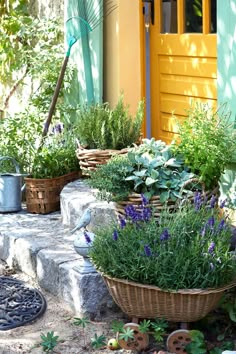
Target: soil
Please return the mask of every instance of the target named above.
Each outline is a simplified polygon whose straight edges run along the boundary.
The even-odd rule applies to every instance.
[[[122,349],[117,350],[113,352],[105,347],[95,351],[91,346],[91,339],[95,334],[99,335],[104,334],[107,340],[115,336],[111,329],[111,322],[115,319],[121,319],[112,317],[106,318],[99,322],[91,322],[86,327],[84,333],[82,328],[74,325],[74,314],[66,308],[65,304],[61,302],[55,297],[39,288],[38,284],[24,274],[16,272],[8,267],[4,263],[0,263],[0,275],[9,275],[17,279],[22,280],[41,291],[47,302],[47,308],[44,314],[34,322],[8,331],[0,331],[0,354],[14,354],[18,353],[25,354],[40,354],[44,353],[40,344],[41,340],[40,335],[53,331],[59,338],[59,342],[52,353],[59,354],[109,354],[113,353],[118,354],[131,354],[136,352]],[[216,347],[222,346],[222,342],[233,341],[236,349],[236,323],[232,323],[226,315],[218,310],[208,317],[196,324],[190,325],[190,328],[199,329],[204,333],[207,344],[209,350]],[[152,354],[157,354],[159,350],[166,349],[162,346],[157,346],[155,342],[151,342],[145,353]],[[164,343],[166,343],[167,336],[173,331],[179,329],[178,324],[169,323],[168,332],[165,337]],[[217,335],[224,333],[225,330],[225,336],[221,343],[217,339]],[[128,322],[124,318],[124,322]]]

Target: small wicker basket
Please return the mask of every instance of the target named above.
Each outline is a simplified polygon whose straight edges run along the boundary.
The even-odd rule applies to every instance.
[[[77,171],[62,176],[53,178],[45,179],[25,178],[26,192],[26,203],[27,211],[31,213],[44,214],[50,213],[55,211],[60,210],[60,194],[64,186],[69,183],[78,179],[81,175],[81,171]]]
[[[145,285],[129,281],[109,277],[109,276],[102,274],[109,291],[114,300],[124,313],[131,317],[142,318],[164,318],[169,321],[178,322],[192,322],[197,321],[203,318],[212,310],[216,307],[224,292],[226,290],[235,286],[236,284],[234,283],[224,287],[213,289],[183,289],[176,291],[163,290],[155,286]]]
[[[89,175],[89,171],[91,171],[95,170],[97,165],[99,165],[106,164],[109,159],[114,155],[119,154],[124,154],[128,152],[127,148],[120,150],[106,150],[92,149],[88,149],[82,148],[81,146],[77,149],[76,154],[79,161],[80,167],[82,171],[82,175],[84,176],[88,176]]]

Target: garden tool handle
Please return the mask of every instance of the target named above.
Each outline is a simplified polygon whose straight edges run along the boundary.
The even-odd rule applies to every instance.
[[[16,172],[16,173],[20,174],[20,170],[19,165],[14,158],[7,156],[0,156],[0,163],[1,165],[2,161],[7,160],[11,160],[13,162]]]
[[[64,59],[60,74],[58,78],[58,80],[56,86],[51,103],[48,114],[48,116],[44,125],[44,127],[42,135],[44,137],[47,135],[48,131],[52,118],[55,108],[59,94],[62,83],[65,73],[69,57],[67,54]]]

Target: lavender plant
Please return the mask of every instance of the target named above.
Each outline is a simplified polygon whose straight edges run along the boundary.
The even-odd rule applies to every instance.
[[[214,195],[208,202],[198,191],[192,204],[187,201],[181,203],[174,213],[170,214],[167,207],[162,210],[158,223],[154,218],[148,204],[148,200],[143,196],[142,205],[138,208],[131,205],[126,208],[126,214],[124,218],[120,218],[119,223],[97,229],[96,235],[90,255],[93,262],[98,270],[110,276],[150,285],[154,285],[164,289],[183,289],[219,287],[234,281],[236,273],[235,255],[229,249],[232,232],[227,216],[223,216],[222,212],[225,202],[218,206]]]

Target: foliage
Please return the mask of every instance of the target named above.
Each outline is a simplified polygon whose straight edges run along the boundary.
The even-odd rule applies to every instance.
[[[228,314],[231,321],[236,323],[236,304],[235,293],[231,294],[231,292],[228,292],[224,297],[220,305],[222,309],[224,309]]]
[[[42,343],[41,341],[40,345],[43,347],[43,351],[48,352],[52,351],[58,343],[58,340],[59,336],[55,336],[54,333],[54,331],[50,331],[52,332],[47,332],[47,334],[41,334]]]
[[[99,336],[95,333],[94,337],[92,338],[91,339],[91,344],[93,348],[98,349],[104,347],[106,344],[106,338],[103,334]]]
[[[189,166],[192,172],[199,176],[200,180],[205,183],[207,189],[214,188],[218,183],[221,175],[224,171],[228,163],[232,161],[234,151],[236,150],[236,135],[230,123],[230,116],[225,107],[221,107],[216,111],[206,105],[201,104],[197,104],[188,111],[188,117],[183,123],[179,124],[179,136],[180,142],[179,144],[175,143],[175,155],[179,154],[184,157],[185,164]]]
[[[174,158],[171,150],[171,146],[167,146],[162,140],[155,141],[153,137],[151,140],[147,139],[142,139],[142,144],[130,149],[127,155],[123,156],[114,157],[105,165],[99,166],[96,171],[92,172],[89,184],[93,187],[99,189],[99,195],[102,199],[111,200],[120,200],[125,199],[130,192],[134,191],[137,193],[144,193],[146,197],[150,198],[154,195],[159,195],[161,203],[165,203],[169,199],[175,201],[182,198],[191,191],[186,188],[184,188],[185,184],[195,176],[189,172],[181,159]]]
[[[125,328],[123,328],[119,333],[119,337],[118,335],[119,340],[123,340],[127,342],[128,341],[131,339],[131,341],[134,337],[134,330],[129,327]]]
[[[207,352],[206,344],[204,338],[204,336],[202,332],[197,330],[191,330],[190,332],[191,342],[185,346],[185,348],[188,354],[206,354]]]
[[[75,151],[76,146],[74,137],[70,135],[70,133],[66,131],[60,134],[50,136],[45,139],[45,142],[41,149],[36,153],[32,166],[30,175],[34,178],[52,178],[64,175],[79,170],[79,162],[76,156]]]
[[[129,172],[132,168],[131,164],[126,155],[115,155],[105,164],[100,166],[95,170],[91,172],[91,177],[88,181],[88,184],[92,187],[98,189],[98,197],[104,200],[111,201],[124,200],[132,189],[132,182],[125,180]]]
[[[39,143],[41,139],[41,135],[43,122],[41,117],[27,111],[15,115],[14,117],[8,117],[0,121],[0,134],[1,138],[0,143],[0,155],[13,157],[19,164],[21,172],[27,173],[35,178],[48,178],[60,176],[70,172],[77,171],[79,170],[79,163],[75,153],[76,145],[75,138],[71,132],[69,132],[67,128],[64,128],[61,133],[54,131],[61,126],[57,124],[50,134],[45,138],[43,147],[39,150]],[[6,163],[0,167],[2,172],[16,172],[12,170],[12,164]]]
[[[6,96],[1,97],[0,103],[5,111],[8,106],[9,100],[19,86],[24,86],[25,78],[32,84],[31,92],[27,92],[27,95],[33,94],[33,104],[39,108],[48,110],[51,96],[54,90],[64,53],[63,36],[60,23],[58,19],[52,18],[49,20],[42,18],[36,18],[30,15],[27,10],[28,1],[14,1],[7,7],[5,12],[0,17],[0,47],[1,69],[1,82],[10,86]],[[68,83],[73,70],[69,67],[65,75],[64,86]],[[25,105],[25,98],[23,103]]]
[[[130,114],[128,106],[125,106],[123,100],[123,96],[120,96],[117,104],[114,109],[111,109],[107,103],[81,107],[78,111],[77,123],[78,135],[80,144],[91,149],[120,149],[125,148],[138,141],[140,135],[140,131],[143,118],[143,102],[139,103],[135,118]]]
[[[214,195],[207,203],[198,191],[194,198],[194,204],[187,201],[182,202],[174,213],[170,214],[167,207],[162,209],[158,223],[153,216],[151,209],[147,206],[148,201],[143,195],[143,203],[139,209],[131,205],[127,206],[125,210],[125,218],[120,218],[119,223],[97,228],[96,235],[90,254],[92,260],[98,270],[112,277],[133,281],[143,284],[154,285],[164,289],[171,289],[214,288],[230,283],[235,279],[236,267],[234,256],[229,250],[232,229],[226,217],[220,215],[221,209],[216,206]],[[219,206],[224,207],[223,203]]]
[[[88,318],[86,317],[82,318],[74,317],[74,325],[82,327],[84,329],[90,322]]]

